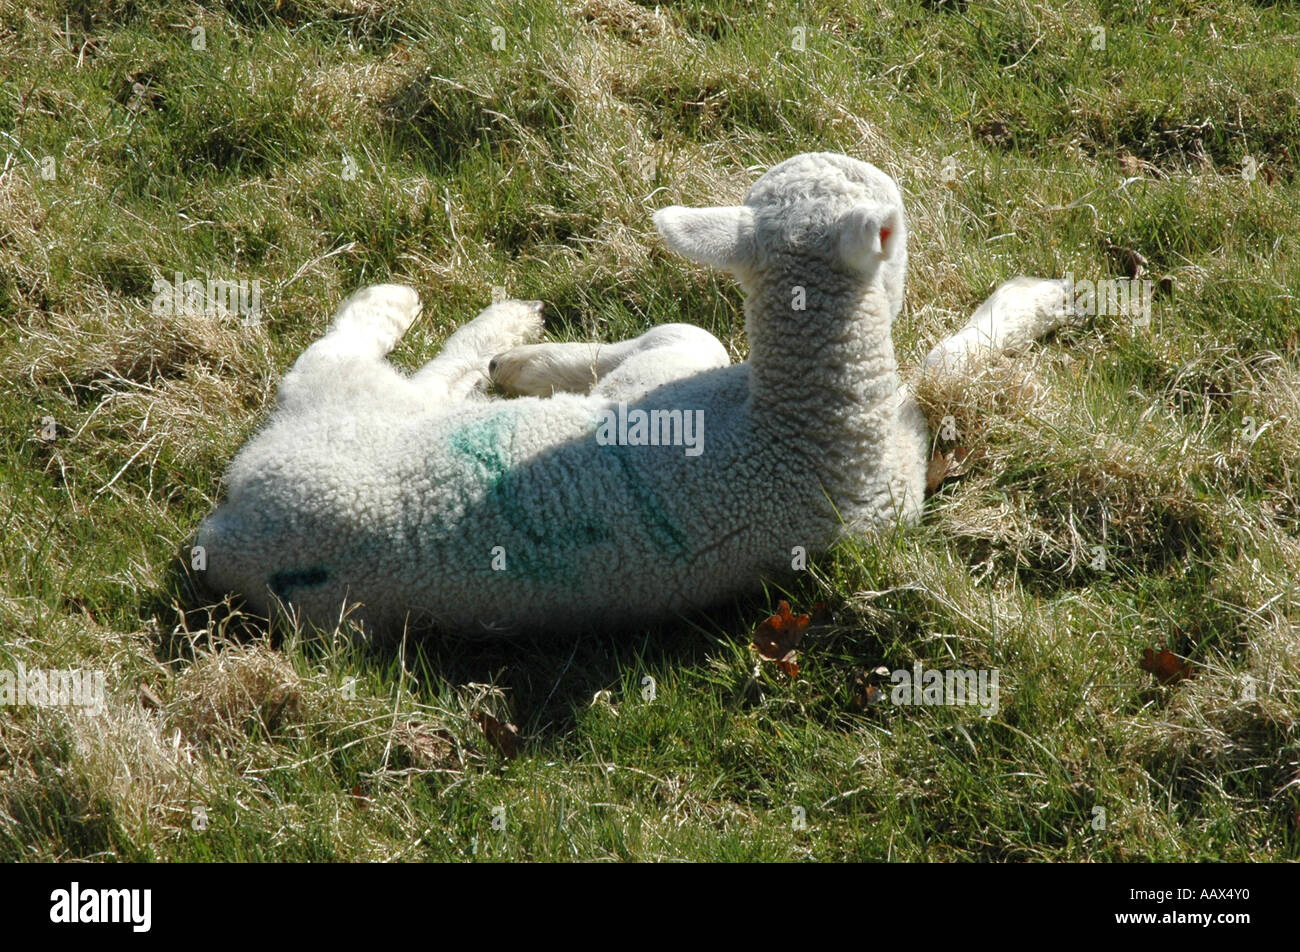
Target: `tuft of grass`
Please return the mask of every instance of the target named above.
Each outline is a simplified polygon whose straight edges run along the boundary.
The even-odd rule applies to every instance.
[[[0,668],[103,672],[103,708],[6,706],[0,714],[0,860],[1294,860],[1300,857],[1300,541],[1300,375],[1297,15],[1287,4],[991,0],[984,2],[681,3],[304,0],[236,0],[201,6],[169,0],[0,1],[0,531]],[[1093,281],[1130,276],[1134,257],[1162,287],[1148,322],[1094,314],[960,387],[929,382],[921,396],[942,450],[967,450],[961,473],[938,489],[919,527],[843,544],[788,582],[706,614],[642,630],[566,640],[474,641],[454,632],[379,650],[343,621],[330,632],[262,622],[199,599],[177,559],[219,494],[220,470],[265,415],[279,376],[355,286],[392,278],[418,287],[426,309],[393,358],[413,368],[494,293],[544,300],[553,338],[615,340],[678,319],[705,326],[744,359],[740,294],[728,279],[673,259],[652,234],[650,214],[665,203],[734,204],[762,168],[802,150],[843,151],[877,163],[901,183],[911,224],[911,277],[895,341],[907,369],[1003,280],[1019,273]],[[893,704],[861,702],[873,669],[909,670],[998,671],[998,709]],[[156,281],[175,277],[260,282],[262,322],[155,310]],[[755,657],[749,636],[782,598],[801,612],[826,602],[800,648],[797,680]],[[1163,686],[1139,666],[1145,650],[1163,647],[1191,662],[1191,678]]]

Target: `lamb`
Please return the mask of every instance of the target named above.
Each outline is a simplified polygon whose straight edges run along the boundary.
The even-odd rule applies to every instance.
[[[416,291],[397,285],[370,286],[344,301],[326,334],[303,353],[282,381],[273,414],[229,466],[226,498],[198,530],[210,590],[241,594],[251,608],[268,615],[278,604],[316,626],[329,627],[347,613],[377,635],[432,625],[442,631],[574,630],[650,621],[702,609],[788,574],[798,553],[821,553],[840,538],[918,519],[931,443],[925,419],[898,371],[890,330],[903,302],[907,231],[901,195],[894,181],[872,164],[821,152],[792,157],[761,175],[739,207],[661,209],[653,218],[668,247],[692,260],[731,271],[744,289],[749,361],[733,365],[718,340],[700,328],[671,323],[616,345],[535,343],[543,327],[539,302],[508,301],[492,305],[450,336],[439,355],[409,378],[384,359],[421,310]],[[1022,278],[1001,286],[962,331],[933,349],[925,371],[966,374],[992,355],[1023,344],[1066,320],[1061,282]],[[494,400],[484,390],[489,377],[515,398]]]

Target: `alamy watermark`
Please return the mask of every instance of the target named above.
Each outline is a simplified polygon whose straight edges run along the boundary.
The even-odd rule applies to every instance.
[[[151,928],[152,891],[147,888],[116,889],[104,888],[81,888],[79,881],[72,881],[68,889],[56,889],[50,893],[51,906],[49,916],[51,923],[59,924],[98,923],[129,924],[135,933],[149,932]]]
[[[1067,310],[1072,309],[1077,317],[1103,316],[1130,317],[1136,326],[1143,327],[1149,325],[1154,284],[1150,279],[1129,278],[1088,280],[1077,280],[1071,271],[1064,276],[1064,293]]]
[[[995,717],[999,710],[998,669],[925,669],[918,660],[912,670],[900,669],[891,672],[890,681],[894,685],[889,696],[894,705],[954,706],[977,706],[982,716]]]
[[[260,324],[262,291],[260,279],[236,281],[209,276],[205,279],[195,278],[186,279],[182,273],[175,271],[173,282],[161,277],[155,279],[152,286],[153,298],[151,306],[152,313],[159,316],[176,315],[219,317],[239,314],[245,326]]]
[[[0,706],[77,707],[98,711],[103,709],[105,704],[106,676],[103,670],[85,671],[78,669],[46,670],[37,668],[29,669],[19,661],[16,671],[0,668]]]
[[[599,423],[596,432],[596,441],[599,445],[640,446],[682,446],[687,457],[702,455],[704,442],[704,413],[702,409],[680,410],[628,408],[626,402],[619,402],[616,409],[612,407],[601,410]]]

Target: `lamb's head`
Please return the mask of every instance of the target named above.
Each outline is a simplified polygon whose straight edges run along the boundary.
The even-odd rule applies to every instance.
[[[906,225],[900,191],[892,179],[874,165],[834,153],[811,153],[795,156],[771,168],[750,188],[743,205],[709,208],[665,207],[653,218],[668,247],[693,260],[732,272],[748,292],[772,281],[783,283],[828,269],[864,286],[880,280],[888,296],[891,322],[901,309],[906,267]]]

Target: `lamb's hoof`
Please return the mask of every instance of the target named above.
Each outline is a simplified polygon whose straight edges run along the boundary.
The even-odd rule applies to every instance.
[[[1005,281],[997,287],[989,299],[988,305],[994,313],[1029,313],[1034,315],[1036,324],[1043,325],[1042,329],[1036,329],[1036,333],[1043,333],[1072,319],[1074,315],[1073,301],[1069,299],[1068,288],[1065,280],[1040,278],[1021,275]]]
[[[494,336],[500,340],[499,347],[506,348],[534,341],[541,337],[544,330],[544,321],[542,315],[543,305],[542,301],[526,301],[511,299],[498,302],[481,311],[474,321],[490,325]]]
[[[418,292],[413,287],[397,284],[377,284],[360,289],[343,302],[339,310],[339,315],[349,314],[377,316],[389,321],[399,337],[407,330],[418,316],[422,307]]]

